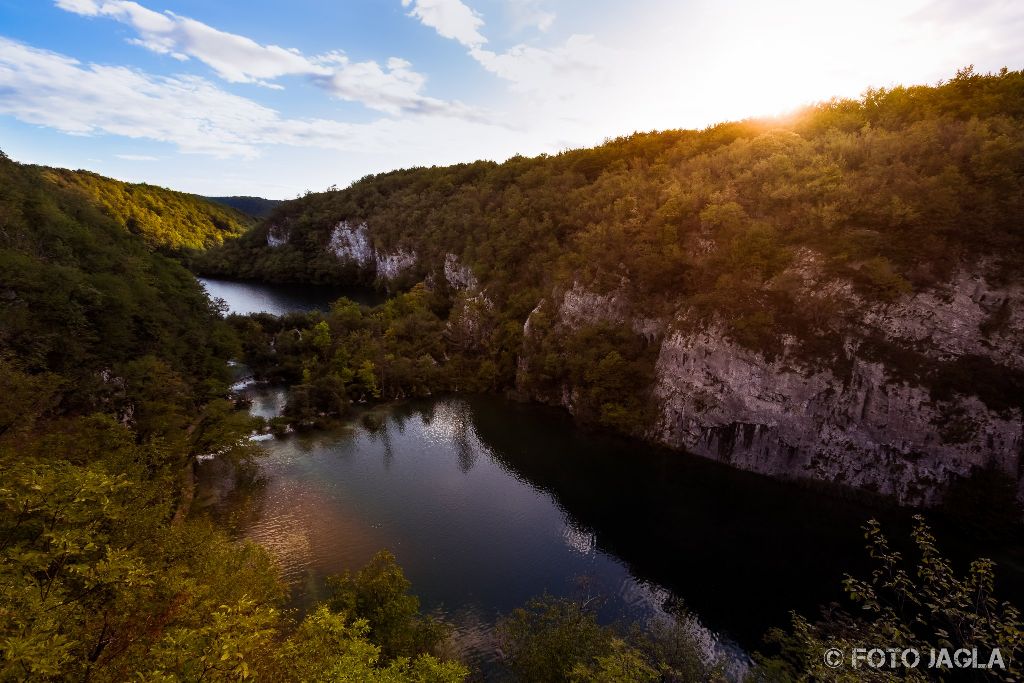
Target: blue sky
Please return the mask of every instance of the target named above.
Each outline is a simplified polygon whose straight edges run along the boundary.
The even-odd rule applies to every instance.
[[[862,0],[856,3],[819,0],[633,0],[629,3],[604,0],[242,0],[0,0],[0,148],[18,161],[87,169],[131,181],[144,181],[202,194],[249,194],[285,198],[394,168],[556,152],[639,130],[706,126],[718,121],[779,112],[832,96],[856,96],[869,86],[937,82],[968,63],[983,71],[1024,67],[1024,5],[1016,0]]]

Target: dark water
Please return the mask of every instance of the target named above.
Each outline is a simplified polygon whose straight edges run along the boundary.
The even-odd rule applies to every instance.
[[[243,314],[263,312],[278,315],[293,311],[328,310],[332,302],[343,296],[365,305],[372,306],[380,303],[385,299],[382,294],[370,288],[272,284],[198,278],[211,298],[222,298],[229,304],[229,312]]]
[[[393,551],[427,610],[439,610],[456,625],[460,648],[487,673],[494,670],[493,624],[498,616],[543,593],[579,597],[601,597],[603,619],[639,620],[678,613],[707,650],[736,661],[761,646],[766,630],[787,623],[790,609],[814,617],[818,606],[840,598],[843,573],[867,574],[861,526],[870,517],[880,517],[892,538],[906,537],[909,513],[871,507],[816,490],[739,471],[706,460],[580,429],[564,412],[490,397],[457,397],[410,403],[375,410],[341,429],[266,441],[259,485],[233,487],[216,461],[203,464],[199,502],[243,536],[265,545],[278,558],[293,589],[293,605],[304,609],[323,596],[325,576],[361,567],[382,547]],[[286,401],[284,389],[249,388],[254,413],[268,417],[278,414]],[[939,534],[959,548],[962,560],[992,553],[971,540]],[[1016,572],[1009,585],[1020,587],[1021,568],[1003,563],[1001,577]],[[228,300],[236,311],[247,300]]]
[[[841,574],[862,564],[860,524],[872,514],[867,508],[690,457],[580,430],[563,413],[486,396],[409,403],[375,412],[374,428],[358,420],[345,429],[268,441],[261,465],[264,484],[212,502],[218,517],[234,519],[239,535],[262,543],[280,560],[298,606],[306,607],[321,597],[327,575],[361,567],[382,547],[392,550],[427,609],[440,609],[459,626],[463,647],[483,662],[494,653],[489,638],[496,617],[543,593],[581,597],[602,596],[604,619],[641,620],[683,608],[691,612],[690,628],[712,648],[734,656],[741,649],[755,649],[767,628],[785,623],[790,608],[813,614],[816,604],[838,598]],[[254,413],[273,415],[283,400],[282,390],[255,390]]]

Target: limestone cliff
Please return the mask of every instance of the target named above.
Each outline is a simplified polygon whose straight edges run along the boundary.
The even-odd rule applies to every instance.
[[[393,252],[389,252],[373,247],[366,223],[354,224],[344,220],[337,223],[332,230],[326,249],[341,261],[354,263],[361,270],[371,270],[381,279],[387,281],[394,280],[417,263],[416,252],[399,249]]]
[[[791,283],[796,280],[805,299],[829,299],[840,311],[833,324],[841,333],[842,347],[830,362],[808,358],[795,337],[783,336],[779,350],[771,354],[747,348],[732,340],[722,324],[693,321],[693,312],[685,309],[666,319],[650,319],[636,313],[624,287],[607,294],[592,293],[578,283],[552,298],[558,306],[540,304],[524,325],[524,337],[531,337],[531,320],[543,309],[552,310],[563,331],[602,321],[629,326],[657,347],[652,395],[655,417],[646,435],[651,440],[755,472],[788,479],[814,479],[891,495],[903,504],[934,504],[953,477],[969,475],[973,468],[993,466],[1017,479],[1023,497],[1022,456],[1024,425],[1020,408],[985,401],[987,387],[979,385],[971,391],[938,396],[926,373],[913,375],[876,351],[879,342],[919,357],[928,372],[972,358],[1011,374],[1024,364],[1024,291],[1019,285],[997,286],[979,272],[964,268],[945,284],[887,303],[870,303],[858,297],[850,283],[825,277],[812,252],[801,254],[785,277]],[[573,409],[576,387],[566,386],[553,395],[537,397]],[[526,353],[520,361],[520,376],[532,361]]]

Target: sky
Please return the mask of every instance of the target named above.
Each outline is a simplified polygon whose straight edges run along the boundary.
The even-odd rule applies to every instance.
[[[981,72],[1024,68],[1024,3],[1016,0],[631,0],[139,0],[0,0],[0,149],[17,161],[91,170],[127,181],[151,183],[203,195],[252,195],[284,199],[392,169],[560,152],[638,131],[704,127],[721,121],[776,114],[831,97],[856,97],[868,87],[939,82],[970,63]]]

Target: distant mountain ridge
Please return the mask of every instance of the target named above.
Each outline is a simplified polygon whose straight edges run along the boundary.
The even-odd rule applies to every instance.
[[[267,218],[274,209],[284,201],[252,196],[226,196],[224,197],[203,197],[204,199],[233,208],[240,212],[257,219]]]

